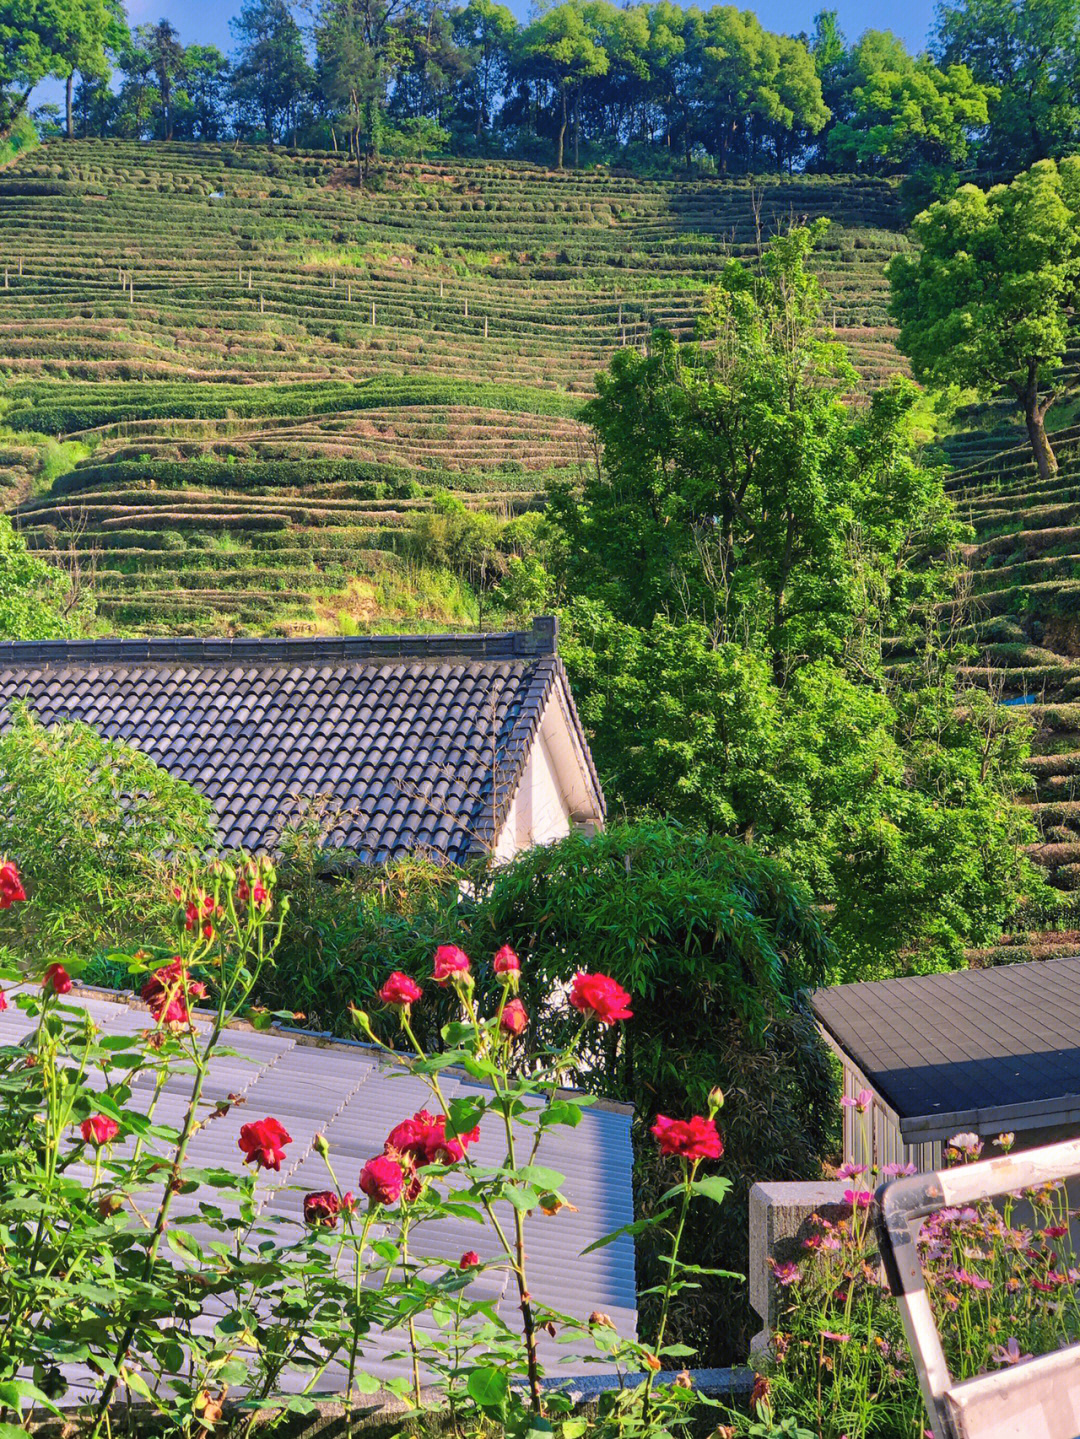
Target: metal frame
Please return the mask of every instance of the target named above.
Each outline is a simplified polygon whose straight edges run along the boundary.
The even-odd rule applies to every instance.
[[[957,1383],[950,1375],[925,1285],[916,1241],[917,1222],[943,1208],[957,1207],[1080,1174],[1080,1140],[1072,1140],[1020,1153],[900,1179],[881,1186],[876,1193],[875,1216],[880,1252],[889,1286],[898,1303],[935,1439],[1076,1439],[1080,1434],[1080,1344],[1002,1370]]]

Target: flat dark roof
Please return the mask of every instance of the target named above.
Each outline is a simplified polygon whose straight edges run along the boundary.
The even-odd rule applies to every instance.
[[[982,1113],[988,1126],[1012,1116],[998,1112],[1033,1107],[1046,1123],[1062,1122],[1080,1108],[1080,956],[953,972],[850,984],[814,990],[810,1000],[823,1029],[900,1118],[902,1133],[929,1137],[936,1117],[975,1126]]]

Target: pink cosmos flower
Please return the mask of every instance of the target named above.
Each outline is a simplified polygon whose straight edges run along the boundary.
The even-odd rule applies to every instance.
[[[787,1287],[800,1283],[802,1276],[799,1265],[793,1262],[778,1263],[770,1257],[769,1266],[777,1283],[783,1287]]]
[[[855,1179],[866,1172],[866,1165],[845,1164],[836,1171],[836,1178],[839,1180],[850,1180]]]
[[[999,1365],[1013,1365],[1030,1359],[1033,1355],[1022,1353],[1017,1339],[1013,1336],[1008,1339],[1004,1345],[991,1352],[990,1356],[993,1362]]]
[[[979,1275],[962,1268],[955,1268],[948,1276],[958,1283],[976,1290],[983,1291],[991,1289],[993,1286],[991,1281]]]
[[[845,1202],[851,1205],[853,1209],[864,1209],[868,1207],[872,1198],[872,1193],[869,1191],[853,1190],[849,1189],[844,1191],[843,1197]]]
[[[836,1342],[847,1342],[852,1338],[850,1334],[822,1330],[821,1337],[828,1340]]]
[[[873,1103],[873,1093],[867,1089],[860,1089],[855,1097],[844,1096],[840,1101],[842,1106],[856,1109],[860,1113],[865,1113]]]
[[[895,1163],[884,1165],[881,1170],[881,1174],[883,1178],[890,1178],[914,1175],[917,1171],[917,1166],[913,1163],[904,1164]]]

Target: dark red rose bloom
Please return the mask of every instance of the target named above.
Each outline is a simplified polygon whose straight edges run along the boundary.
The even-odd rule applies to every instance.
[[[411,1118],[401,1122],[392,1130],[386,1141],[384,1153],[403,1159],[409,1165],[421,1166],[434,1163],[449,1164],[459,1162],[463,1157],[465,1149],[479,1138],[479,1126],[461,1135],[448,1138],[446,1134],[446,1118],[441,1115],[434,1115],[422,1109]]]
[[[493,960],[493,970],[497,974],[519,973],[521,968],[518,956],[509,945],[503,945],[496,953]]]
[[[174,956],[172,960],[155,970],[147,977],[140,990],[140,996],[150,1009],[156,1023],[187,1025],[190,1021],[188,1002],[193,999],[206,997],[207,991],[204,982],[189,978],[180,956]]]
[[[42,982],[43,989],[50,990],[58,996],[70,992],[73,986],[71,978],[61,963],[53,963],[46,968]]]
[[[305,1222],[312,1227],[326,1227],[332,1229],[336,1227],[338,1215],[342,1207],[340,1198],[335,1191],[323,1191],[306,1194],[303,1201],[303,1210]]]
[[[528,1016],[521,999],[512,999],[504,1006],[500,1019],[500,1029],[509,1035],[518,1036],[524,1032],[528,1024]]]
[[[238,1144],[245,1156],[244,1163],[254,1162],[262,1168],[278,1171],[284,1154],[284,1146],[293,1140],[276,1118],[268,1117],[262,1120],[246,1124],[241,1127]]]
[[[212,940],[214,936],[214,928],[211,920],[205,920],[202,926],[201,932],[204,940],[208,942]]]
[[[252,891],[252,897],[253,901],[257,906],[264,907],[268,906],[270,902],[270,897],[268,892],[262,883],[257,881],[254,885]]]
[[[245,905],[251,897],[251,889],[245,878],[241,878],[238,883],[236,893],[238,902]]]
[[[374,1157],[365,1164],[359,1176],[359,1188],[373,1202],[385,1205],[391,1205],[397,1202],[405,1185],[405,1173],[400,1162],[385,1154]]]
[[[188,931],[193,931],[198,923],[199,917],[198,907],[194,901],[188,901],[185,907],[185,929]]]
[[[26,895],[16,866],[13,861],[4,859],[0,864],[0,910],[8,909],[15,903],[25,901]]]
[[[436,982],[443,985],[456,973],[469,973],[470,963],[468,956],[459,947],[452,945],[442,945],[437,948],[434,958],[433,977]]]
[[[714,1120],[701,1116],[695,1116],[686,1121],[671,1119],[659,1114],[650,1131],[657,1140],[662,1154],[678,1156],[689,1160],[719,1159],[725,1150]]]
[[[84,1142],[92,1144],[96,1147],[100,1147],[111,1142],[119,1132],[119,1126],[115,1119],[99,1114],[89,1116],[81,1123],[80,1130]]]
[[[462,1254],[459,1264],[459,1270],[466,1270],[480,1266],[480,1256],[474,1251],[469,1250]]]
[[[391,1006],[407,1006],[420,1000],[422,995],[421,987],[409,976],[399,971],[393,971],[378,992],[378,996],[382,1003]]]
[[[633,1017],[629,1008],[630,996],[617,982],[605,975],[579,972],[574,979],[569,997],[571,1005],[583,1013],[594,1016],[607,1026]]]
[[[0,1013],[4,1012],[8,1007],[8,1002],[5,993],[0,989]]]

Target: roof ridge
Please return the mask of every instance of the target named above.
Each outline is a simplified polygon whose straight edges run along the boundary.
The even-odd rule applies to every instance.
[[[419,661],[442,662],[554,657],[557,652],[558,624],[556,616],[537,616],[528,630],[460,633],[293,638],[285,637],[170,637],[0,641],[0,669],[108,663],[239,665]]]

